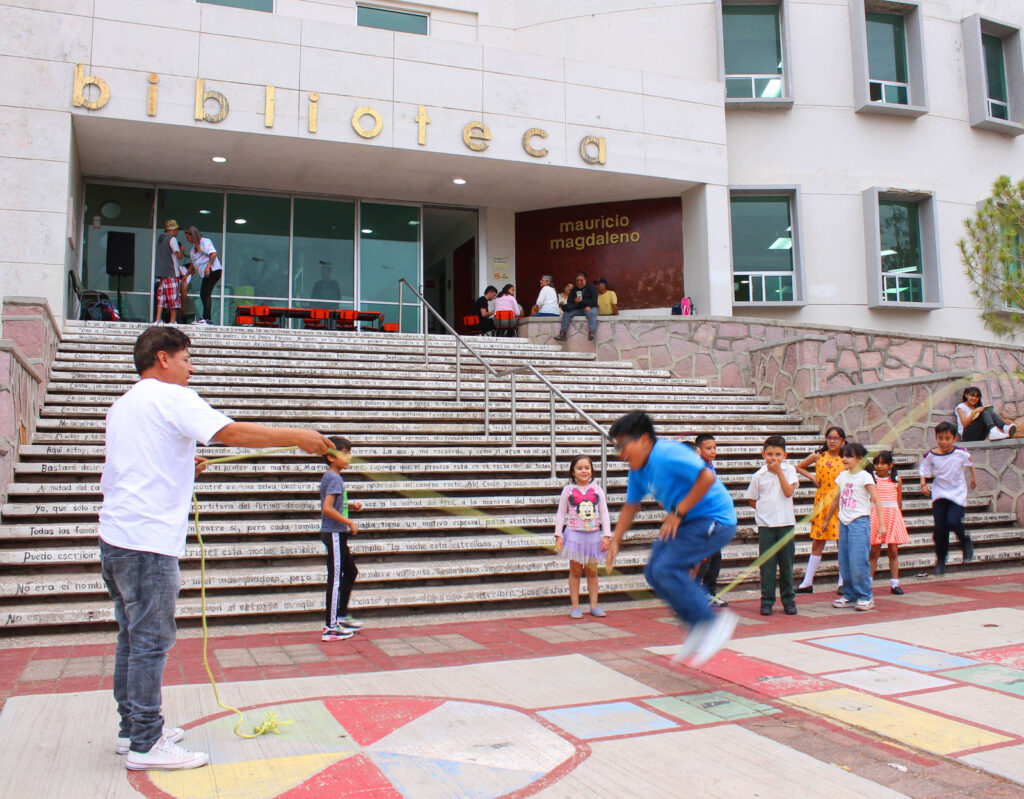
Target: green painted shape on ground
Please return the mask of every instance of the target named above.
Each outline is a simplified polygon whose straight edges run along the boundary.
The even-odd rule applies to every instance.
[[[780,709],[725,691],[644,700],[646,704],[687,723],[696,726],[778,713]]]
[[[972,684],[990,688],[1024,697],[1024,670],[1017,669],[999,664],[989,664],[985,665],[974,666],[942,672],[942,676]]]

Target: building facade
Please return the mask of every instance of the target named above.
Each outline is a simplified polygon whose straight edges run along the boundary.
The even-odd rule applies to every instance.
[[[25,0],[0,5],[0,212],[4,227],[0,296],[44,296],[58,317],[79,314],[68,273],[84,287],[118,295],[124,315],[142,320],[152,313],[154,246],[166,218],[199,228],[223,257],[224,276],[214,295],[214,321],[232,322],[236,306],[256,303],[369,309],[399,321],[399,277],[417,285],[455,323],[486,284],[519,283],[519,302],[529,308],[541,273],[563,280],[578,268],[611,281],[625,313],[662,314],[685,293],[699,312],[987,339],[961,267],[955,241],[997,175],[1024,176],[1024,72],[1021,41],[1024,5],[1018,0],[700,0],[625,2],[614,0],[455,0],[442,4],[332,0]],[[421,324],[405,294],[404,329]]]

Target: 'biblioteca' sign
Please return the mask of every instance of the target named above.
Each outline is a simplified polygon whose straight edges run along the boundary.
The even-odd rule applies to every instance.
[[[105,80],[94,75],[85,75],[85,64],[75,64],[72,106],[97,110],[107,105],[111,96],[110,86]],[[197,78],[195,84],[194,120],[213,124],[219,123],[228,117],[230,105],[227,98],[222,92],[206,88],[205,79]],[[356,134],[365,139],[376,138],[384,129],[384,122],[379,112],[370,106],[360,106],[353,111],[351,125]],[[485,151],[493,138],[489,128],[483,121],[470,121],[462,128],[462,139],[466,147],[474,151]],[[606,138],[587,135],[580,140],[578,150],[581,159],[589,165],[604,165],[606,161]],[[549,151],[541,143],[550,134],[542,128],[534,127],[525,131],[521,141],[523,149],[530,157],[541,158],[547,156]],[[146,112],[149,117],[156,117],[159,95],[159,74],[149,73]],[[320,96],[318,92],[308,92],[307,127],[309,133],[317,133]],[[423,147],[427,141],[427,127],[431,122],[426,106],[419,105],[414,121],[417,126],[417,144]],[[264,126],[273,129],[275,112],[275,86],[265,85]],[[97,91],[90,91],[91,97],[86,97],[86,87],[92,87]]]

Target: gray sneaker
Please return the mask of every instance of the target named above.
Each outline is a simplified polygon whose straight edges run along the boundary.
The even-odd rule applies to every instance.
[[[731,638],[738,621],[736,614],[728,610],[720,610],[704,635],[695,655],[691,660],[689,665],[693,668],[699,668],[712,658]]]
[[[161,738],[147,753],[140,753],[133,751],[129,751],[126,760],[126,769],[131,770],[180,770],[194,768],[209,764],[209,755],[202,752],[193,752]]]
[[[172,743],[176,743],[182,740],[185,733],[183,729],[175,727],[169,727],[165,726],[162,731],[162,735],[164,739]],[[117,737],[114,748],[115,754],[122,755],[128,755],[131,741],[129,737]]]

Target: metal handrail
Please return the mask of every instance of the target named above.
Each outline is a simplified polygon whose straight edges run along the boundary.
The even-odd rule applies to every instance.
[[[552,479],[557,476],[556,464],[555,403],[556,396],[564,402],[599,433],[601,442],[601,472],[602,486],[607,488],[607,443],[610,439],[609,432],[543,375],[531,364],[511,368],[499,373],[461,337],[425,297],[404,278],[400,278],[398,295],[399,305],[399,331],[402,331],[402,308],[403,286],[408,288],[420,300],[422,307],[429,311],[456,340],[456,401],[461,402],[461,347],[465,347],[484,367],[484,416],[485,436],[490,437],[490,376],[500,379],[508,376],[510,380],[510,415],[512,446],[517,447],[516,414],[516,397],[515,374],[522,371],[529,371],[547,387],[549,395],[549,448]],[[428,337],[425,314],[422,320],[424,344],[424,364],[429,363]]]
[[[549,422],[549,437],[551,476],[556,477],[556,469],[555,446],[556,442],[555,421],[555,399],[556,395],[598,432],[601,443],[601,485],[607,489],[607,444],[610,439],[609,432],[560,390],[531,364],[525,364],[496,374],[495,379],[501,379],[508,376],[510,380],[510,413],[512,446],[517,447],[516,412],[516,387],[515,376],[517,372],[529,371],[548,388],[550,405]]]

